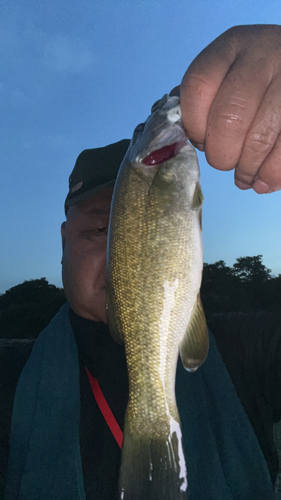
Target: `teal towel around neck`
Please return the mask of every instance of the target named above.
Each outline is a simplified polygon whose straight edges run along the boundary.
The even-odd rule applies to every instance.
[[[13,411],[10,456],[9,461],[6,500],[85,500],[79,438],[80,396],[78,352],[68,315],[69,305],[65,304],[38,338],[34,345],[30,358],[24,368],[17,387]],[[185,371],[179,360],[176,385],[176,394],[183,432],[183,442],[187,464],[189,487],[189,500],[270,500],[275,498],[267,466],[256,437],[237,395],[229,375],[217,349],[213,337],[210,333],[210,350],[206,361],[198,371],[192,374]]]

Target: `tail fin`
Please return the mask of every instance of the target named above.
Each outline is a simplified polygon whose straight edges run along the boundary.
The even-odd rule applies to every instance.
[[[173,420],[173,428],[170,435],[162,440],[156,437],[152,438],[145,434],[145,428],[142,436],[127,432],[125,428],[119,483],[119,500],[187,500],[187,487],[186,468],[181,439],[181,432],[179,424]]]

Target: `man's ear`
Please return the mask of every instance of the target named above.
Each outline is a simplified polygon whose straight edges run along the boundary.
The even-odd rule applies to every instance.
[[[64,221],[61,225],[61,230],[62,244],[62,248],[64,251],[65,243],[66,239],[65,232],[66,221]]]

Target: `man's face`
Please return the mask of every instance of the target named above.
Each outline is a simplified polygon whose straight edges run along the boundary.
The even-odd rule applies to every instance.
[[[67,216],[67,221],[63,223],[61,228],[63,249],[62,274],[64,289],[71,308],[77,314],[87,319],[106,322],[106,294],[105,290],[106,278],[106,248],[111,199],[113,191],[113,186],[70,207]]]

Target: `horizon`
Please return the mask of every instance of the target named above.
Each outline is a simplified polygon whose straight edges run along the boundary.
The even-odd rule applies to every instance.
[[[41,277],[26,279],[22,282],[18,283],[7,289],[3,292],[0,292],[0,296],[5,294],[5,293],[10,291],[11,289],[23,284],[23,283],[37,280],[39,281],[45,279],[50,286],[54,286],[58,288],[63,289],[63,284],[61,283],[57,285],[57,284],[49,282],[46,277],[42,276]],[[256,256],[241,256],[236,258],[234,263],[233,264],[228,266],[223,259],[219,259],[215,262],[210,263],[204,261],[203,265],[213,265],[218,263],[219,262],[224,262],[227,268],[233,268],[234,264],[237,262],[240,257],[258,257]],[[273,271],[266,266],[265,266],[268,271],[269,271],[270,275],[269,279],[279,278],[281,277],[281,273],[277,275],[275,275],[271,272]],[[265,265],[263,261],[263,256],[261,256],[262,258],[262,264]]]

